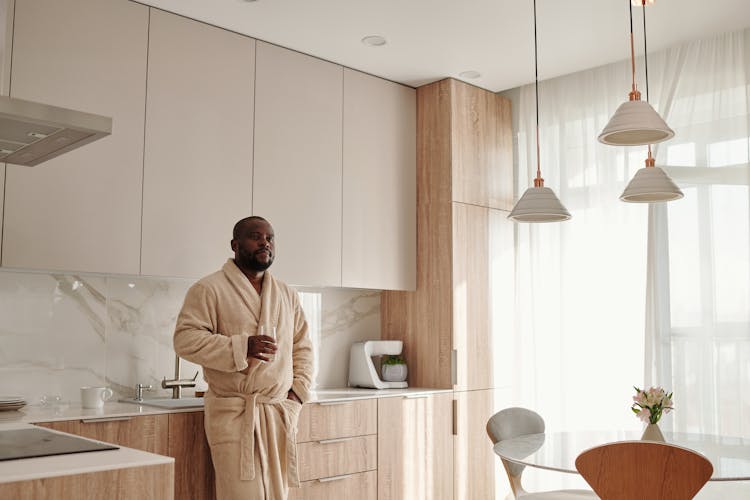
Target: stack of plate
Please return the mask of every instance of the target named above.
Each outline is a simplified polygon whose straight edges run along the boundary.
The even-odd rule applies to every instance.
[[[17,410],[25,406],[26,404],[25,400],[19,396],[4,396],[0,395],[0,411]]]

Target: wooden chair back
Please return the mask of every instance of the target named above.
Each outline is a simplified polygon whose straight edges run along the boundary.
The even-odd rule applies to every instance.
[[[709,460],[700,454],[688,449],[664,443],[640,441],[629,441],[612,443],[592,448],[581,453],[576,460],[576,468],[602,500],[635,500],[639,499],[660,500],[691,500],[710,478],[713,472],[713,467]]]

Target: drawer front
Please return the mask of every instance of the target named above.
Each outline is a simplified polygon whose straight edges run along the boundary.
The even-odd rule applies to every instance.
[[[377,500],[377,471],[371,471],[349,475],[339,476],[317,480],[302,482],[300,488],[289,488],[289,500],[333,500],[338,499]]]
[[[344,438],[327,441],[317,441],[298,444],[298,468],[300,481],[308,481],[316,479],[375,470],[377,466],[377,435],[371,435],[348,438]]]
[[[333,403],[314,403],[304,405],[300,415],[298,427],[297,442],[303,442],[373,434],[377,434],[377,401],[373,399]]]

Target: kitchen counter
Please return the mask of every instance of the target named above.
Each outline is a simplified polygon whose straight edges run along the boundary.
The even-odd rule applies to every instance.
[[[0,483],[6,483],[52,477],[103,471],[124,468],[174,463],[172,458],[120,446],[120,449],[43,457],[0,461]],[[167,409],[120,402],[108,402],[100,409],[83,409],[77,404],[62,404],[51,407],[39,406],[27,406],[17,411],[8,411],[0,412],[0,430],[24,428],[31,427],[33,423],[75,420],[79,419],[89,421],[104,420],[123,417],[202,411],[202,408]],[[450,393],[452,389],[433,389],[423,388],[389,389],[330,388],[313,391],[311,403],[331,403],[367,399],[393,397],[425,397],[431,394]]]
[[[83,409],[77,404],[63,404],[52,407],[38,406],[33,405],[25,407],[17,411],[8,411],[0,412],[0,429],[4,429],[6,425],[61,421],[81,419],[90,420],[172,413],[202,411],[202,408],[167,409],[129,403],[108,402],[100,409]],[[400,389],[371,389],[349,388],[330,388],[313,391],[310,403],[324,403],[388,397],[418,397],[441,393],[451,393],[451,389],[412,388]]]
[[[163,456],[121,446],[118,450],[111,450],[20,459],[0,461],[0,483],[8,483],[60,476],[99,472],[126,468],[168,464],[175,463],[173,458]],[[30,428],[34,426],[27,423],[7,423],[0,424],[0,429],[4,430]]]

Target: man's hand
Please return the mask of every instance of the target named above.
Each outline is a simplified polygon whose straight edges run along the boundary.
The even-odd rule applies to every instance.
[[[300,404],[302,404],[301,400],[299,398],[294,391],[290,389],[288,392],[287,400],[288,399],[295,401]]]
[[[258,335],[248,337],[248,343],[247,358],[252,357],[267,362],[269,361],[268,354],[275,354],[277,350],[276,342],[272,337],[264,335]]]

